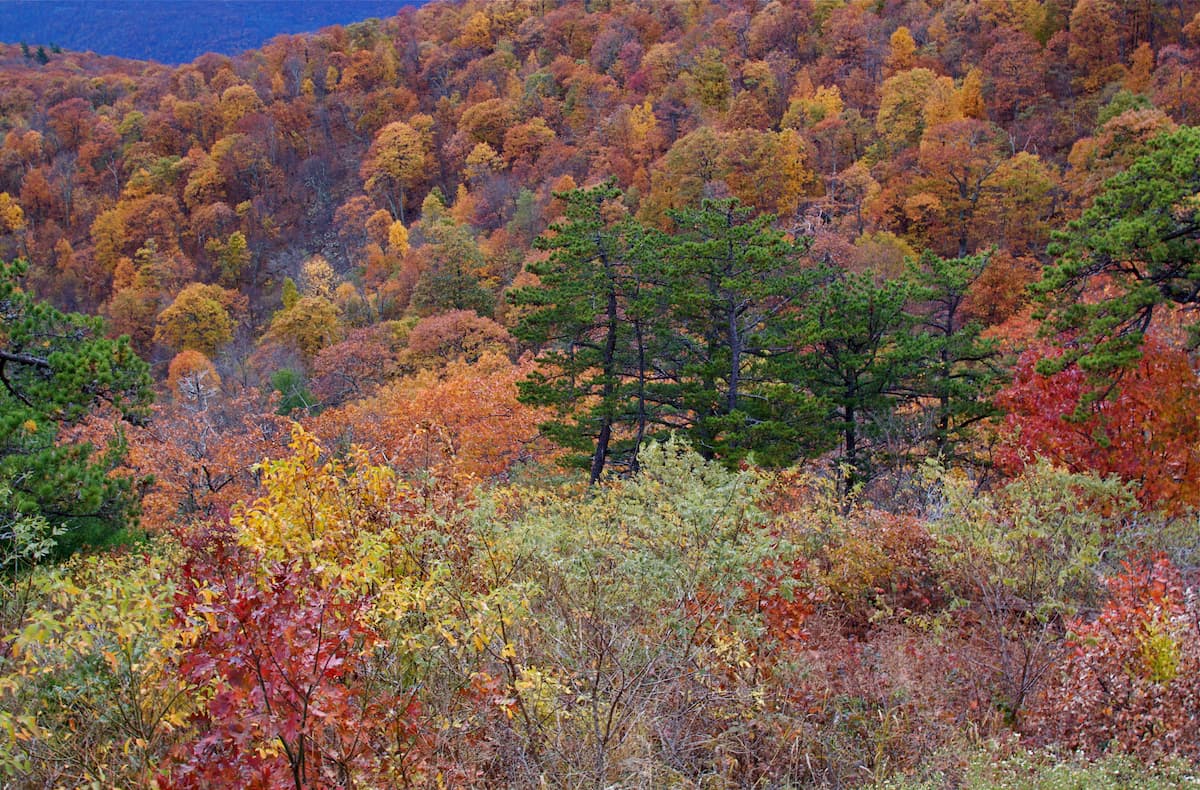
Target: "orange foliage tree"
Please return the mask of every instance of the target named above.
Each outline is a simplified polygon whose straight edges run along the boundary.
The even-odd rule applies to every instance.
[[[152,533],[161,533],[178,526],[183,521],[228,513],[235,503],[246,499],[258,491],[258,476],[253,467],[265,458],[276,457],[285,450],[288,421],[277,414],[252,391],[228,395],[218,392],[219,382],[209,362],[196,352],[182,352],[171,364],[176,389],[172,400],[155,404],[150,424],[130,430],[128,467],[153,476],[153,485],[147,489],[142,501],[142,526]]]
[[[472,363],[489,351],[499,353],[512,353],[517,342],[505,328],[492,319],[480,316],[472,310],[452,310],[424,318],[413,326],[408,336],[407,361],[419,367],[434,365],[458,358]]]
[[[549,447],[539,438],[538,424],[548,418],[544,411],[518,403],[516,383],[528,375],[533,363],[527,359],[515,365],[502,355],[488,352],[475,363],[454,361],[440,371],[427,370],[387,385],[370,397],[323,413],[314,419],[314,429],[323,439],[353,442],[370,450],[372,454],[406,474],[425,473],[440,481],[469,487],[479,480],[508,473],[516,463],[546,459]]]

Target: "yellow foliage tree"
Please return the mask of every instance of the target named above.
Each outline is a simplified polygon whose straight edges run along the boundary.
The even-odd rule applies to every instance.
[[[0,639],[5,660],[0,665],[0,776],[22,777],[21,786],[151,786],[160,761],[186,726],[195,697],[171,664],[184,640],[195,637],[171,628],[175,587],[173,576],[179,558],[168,540],[162,539],[155,552],[79,557],[64,565],[39,566],[21,580],[25,600],[19,610],[5,608],[4,615],[20,611],[17,621],[3,623],[6,635]]]
[[[427,116],[414,116],[409,122],[397,121],[384,126],[377,134],[362,165],[360,172],[367,191],[381,194],[388,203],[392,213],[403,221],[405,217],[406,191],[419,184],[426,171],[429,149],[428,135],[424,131],[431,127],[432,119]]]
[[[879,109],[876,122],[876,130],[890,151],[897,152],[918,142],[925,127],[924,109],[931,92],[938,82],[938,75],[926,68],[914,68],[897,73],[885,80],[881,88]]]
[[[983,96],[983,83],[981,71],[977,68],[971,68],[965,76],[959,90],[959,107],[964,118],[987,119],[986,107]]]
[[[332,267],[323,255],[313,255],[306,260],[302,266],[300,276],[300,288],[303,296],[331,299],[336,286],[337,277]]]
[[[0,230],[15,233],[23,231],[26,226],[24,214],[19,204],[9,193],[4,192],[0,194]]]
[[[922,110],[925,128],[929,129],[943,123],[960,120],[963,118],[961,93],[955,86],[952,80],[947,77],[938,77],[930,89]]]
[[[397,257],[402,257],[409,252],[409,234],[407,229],[403,223],[397,220],[390,225],[388,233],[388,252]]]
[[[900,26],[891,34],[889,53],[885,62],[885,68],[888,74],[892,74],[912,68],[915,64],[916,44],[909,29],[905,26]]]
[[[317,295],[300,297],[291,307],[276,313],[264,338],[267,342],[278,342],[295,348],[306,360],[310,360],[324,347],[338,341],[341,336],[341,327],[336,308],[329,299]]]
[[[225,289],[218,286],[199,283],[193,283],[182,290],[172,303],[159,315],[154,335],[155,341],[177,350],[193,349],[212,359],[220,348],[230,342],[235,324],[223,302],[229,301]]]
[[[483,11],[477,11],[467,19],[463,26],[461,34],[455,41],[455,46],[461,49],[483,49],[490,48],[491,42],[491,20]]]

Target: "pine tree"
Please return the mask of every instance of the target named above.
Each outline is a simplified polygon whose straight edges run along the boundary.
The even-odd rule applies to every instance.
[[[645,346],[639,356],[637,321],[629,321],[630,290],[638,294],[637,264],[630,235],[636,232],[621,203],[622,193],[611,180],[599,185],[556,194],[566,204],[565,217],[534,243],[537,248],[551,252],[548,259],[528,265],[529,270],[540,278],[540,284],[517,289],[509,295],[513,304],[529,308],[513,332],[520,340],[543,349],[540,369],[520,384],[521,402],[556,407],[559,417],[541,427],[554,442],[575,451],[570,459],[588,468],[590,481],[597,482],[612,457],[629,466],[635,463],[637,448],[649,420],[644,390],[639,401],[638,382],[645,384]]]
[[[807,301],[794,339],[799,351],[796,368],[797,380],[829,406],[827,429],[838,437],[845,473],[841,481],[844,492],[873,477],[885,451],[883,443],[900,407],[913,399],[913,381],[931,352],[929,337],[913,332],[914,318],[905,310],[914,290],[909,280],[897,279],[876,282],[871,275],[836,272]]]
[[[798,306],[815,284],[820,272],[802,263],[809,239],[792,240],[773,228],[774,215],[753,216],[753,210],[734,199],[703,201],[700,207],[669,213],[679,231],[669,244],[663,276],[670,297],[667,309],[678,336],[678,351],[670,355],[681,409],[692,415],[689,434],[695,448],[707,459],[716,457],[733,464],[751,454],[760,463],[786,465],[821,442],[813,430],[817,405],[808,394],[789,383],[786,368],[794,349],[791,344]]]
[[[66,529],[59,546],[62,552],[106,542],[131,523],[137,512],[137,480],[109,474],[124,459],[126,448],[118,429],[102,453],[86,443],[58,443],[60,429],[73,425],[104,404],[126,419],[142,419],[153,394],[147,366],[131,349],[128,338],[107,339],[99,318],[62,313],[21,289],[24,263],[0,264],[0,486],[10,490],[9,515],[39,516]]]
[[[1190,308],[1200,304],[1200,207],[1195,196],[1200,192],[1200,127],[1184,127],[1151,140],[1145,153],[1126,170],[1110,179],[1091,207],[1056,238],[1049,251],[1056,259],[1036,288],[1045,300],[1046,328],[1065,338],[1064,353],[1039,365],[1040,372],[1050,374],[1076,363],[1091,375],[1098,386],[1081,402],[1082,407],[1094,402],[1108,390],[1120,371],[1138,362],[1143,338],[1157,311],[1170,304]],[[1091,288],[1101,281],[1104,285],[1103,298],[1092,298]],[[1191,324],[1194,339],[1200,340],[1200,323]]]
[[[924,438],[932,443],[939,456],[951,458],[970,433],[973,426],[997,412],[990,399],[1002,382],[998,348],[994,341],[981,339],[981,324],[967,320],[964,308],[968,290],[989,264],[989,254],[945,259],[927,250],[912,268],[918,327],[926,339],[930,358],[914,385],[914,396],[932,401],[932,406],[925,410],[929,418],[924,428]]]

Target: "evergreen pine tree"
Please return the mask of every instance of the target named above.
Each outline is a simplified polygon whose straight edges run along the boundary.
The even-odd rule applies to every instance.
[[[988,265],[989,254],[945,259],[927,250],[912,268],[918,328],[925,336],[931,357],[914,383],[914,396],[932,401],[932,406],[924,411],[928,417],[924,430],[924,438],[932,443],[939,456],[953,458],[975,424],[997,413],[990,399],[1002,382],[998,360],[999,352],[995,341],[981,339],[981,324],[967,320],[964,308],[968,290]]]
[[[623,194],[611,180],[593,187],[577,189],[555,195],[566,203],[565,217],[534,243],[536,247],[550,252],[548,259],[530,264],[528,269],[541,279],[538,285],[517,289],[509,295],[514,304],[528,308],[513,333],[525,342],[543,349],[540,369],[519,385],[522,402],[556,407],[559,416],[541,427],[553,441],[574,451],[570,459],[588,468],[590,481],[597,482],[612,457],[629,466],[635,463],[637,447],[648,421],[646,398],[639,399],[637,382],[645,383],[644,367],[639,371],[637,323],[629,320],[631,284],[637,294],[635,249],[629,234],[635,231],[620,201]]]
[[[10,490],[8,518],[18,515],[39,516],[66,529],[59,543],[62,552],[107,542],[131,523],[137,512],[137,480],[109,473],[122,462],[127,451],[119,430],[102,453],[86,443],[58,443],[60,429],[77,423],[100,405],[110,406],[127,419],[143,418],[152,394],[147,364],[134,354],[126,337],[114,341],[104,336],[101,319],[75,314],[65,314],[31,296],[19,284],[25,265],[0,263],[0,487]]]
[[[1157,311],[1170,304],[1193,309],[1200,301],[1200,205],[1195,198],[1200,191],[1200,127],[1183,127],[1155,138],[1127,170],[1108,180],[1090,208],[1056,237],[1048,252],[1056,258],[1034,289],[1045,299],[1046,328],[1065,340],[1061,356],[1043,360],[1038,370],[1049,375],[1075,363],[1091,375],[1098,386],[1082,400],[1081,409],[1094,402],[1110,389],[1119,373],[1140,359],[1141,342]],[[1200,342],[1200,322],[1190,324],[1194,342]],[[1095,298],[1094,284],[1104,283],[1103,298]]]
[[[672,355],[680,408],[691,414],[690,434],[694,447],[706,458],[718,457],[732,464],[752,453],[759,463],[785,464],[821,445],[816,417],[818,406],[814,399],[787,379],[798,306],[815,285],[819,272],[802,264],[809,239],[792,240],[773,228],[774,215],[758,215],[735,199],[706,200],[699,207],[670,213],[678,231],[669,246],[663,278],[669,292],[669,313],[678,334],[677,353]]]
[[[847,470],[841,481],[845,491],[872,478],[887,451],[883,441],[891,431],[898,409],[913,399],[913,381],[931,356],[932,344],[928,337],[912,331],[916,320],[905,310],[914,289],[907,279],[877,281],[869,274],[836,272],[807,300],[795,338],[798,350],[796,378],[814,395],[829,404],[827,428],[839,438],[841,460]]]

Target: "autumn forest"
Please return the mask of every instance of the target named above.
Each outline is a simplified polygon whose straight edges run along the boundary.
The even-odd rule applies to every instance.
[[[260,49],[172,66],[26,44],[0,44],[0,784],[6,787],[315,788],[593,787],[1172,788],[1200,780],[1200,0],[437,0],[384,18],[273,39]]]

